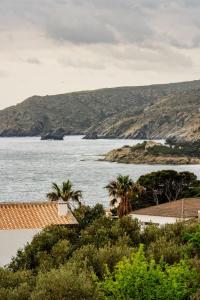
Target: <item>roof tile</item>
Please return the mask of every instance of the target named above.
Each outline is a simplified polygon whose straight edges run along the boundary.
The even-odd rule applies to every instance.
[[[19,203],[14,203],[10,202],[8,203],[0,203],[0,230],[13,229],[24,229],[43,228],[50,225],[74,225],[78,224],[76,219],[70,211],[66,216],[58,216],[58,203],[54,202],[41,202]]]

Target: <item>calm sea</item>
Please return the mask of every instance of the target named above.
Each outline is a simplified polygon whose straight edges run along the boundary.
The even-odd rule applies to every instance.
[[[0,201],[41,201],[46,199],[46,193],[50,191],[52,182],[61,183],[65,180],[70,179],[73,183],[75,188],[83,191],[84,203],[92,205],[98,202],[102,203],[108,207],[108,196],[104,187],[110,180],[115,179],[118,174],[129,175],[135,180],[141,175],[153,171],[163,169],[175,169],[180,171],[187,170],[193,172],[200,178],[200,166],[195,165],[185,166],[164,166],[158,165],[154,166],[148,165],[132,165],[103,162],[98,161],[101,155],[112,149],[120,147],[124,145],[135,145],[139,140],[84,140],[79,136],[67,136],[64,141],[42,141],[38,138],[0,138]]]

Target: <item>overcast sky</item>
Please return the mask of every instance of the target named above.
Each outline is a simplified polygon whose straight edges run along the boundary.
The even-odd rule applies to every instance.
[[[17,103],[32,95],[41,95],[62,93],[71,91],[130,85],[144,85],[154,83],[160,83],[200,79],[200,0],[194,0],[46,0],[0,0],[0,109]]]

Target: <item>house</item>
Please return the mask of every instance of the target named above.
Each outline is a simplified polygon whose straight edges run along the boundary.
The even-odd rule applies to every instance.
[[[200,198],[187,198],[175,201],[174,201],[141,209],[137,210],[134,211],[130,213],[130,216],[135,219],[135,218],[139,220],[142,224],[146,225],[147,224],[152,223],[160,225],[171,224],[181,221],[186,221],[192,219],[194,219],[200,217]]]
[[[73,215],[68,209],[66,202],[39,202],[19,203],[15,203],[11,202],[9,203],[0,203],[0,266],[2,266],[9,263],[11,259],[16,253],[19,248],[23,248],[26,243],[31,241],[34,235],[39,232],[47,226],[51,225],[55,225],[74,226],[79,224]]]

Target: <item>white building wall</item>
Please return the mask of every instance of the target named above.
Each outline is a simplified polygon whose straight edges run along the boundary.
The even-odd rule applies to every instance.
[[[23,248],[27,243],[32,241],[34,235],[41,231],[43,229],[16,229],[14,230],[0,230],[0,266],[4,266],[10,262],[12,257],[16,255],[17,251],[18,250]]]
[[[140,222],[145,223],[152,223],[162,225],[168,224],[172,224],[177,222],[181,220],[180,219],[173,217],[166,217],[156,216],[144,215],[134,214],[130,214],[130,216],[134,219],[138,219]]]

